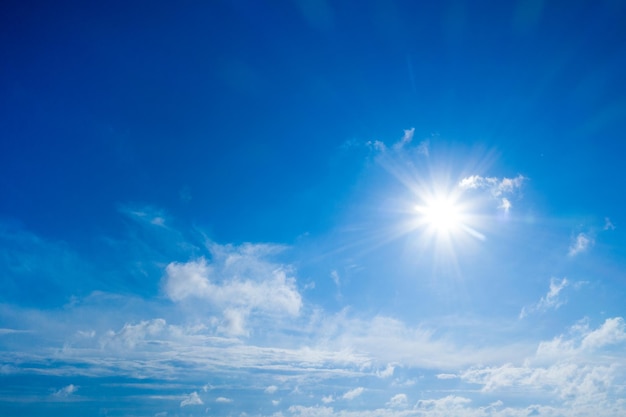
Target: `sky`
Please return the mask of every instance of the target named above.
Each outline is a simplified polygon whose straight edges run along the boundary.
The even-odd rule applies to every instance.
[[[386,0],[217,0],[205,2],[46,2],[9,0],[0,7],[0,414],[4,417],[54,415],[74,416],[399,417],[616,417],[626,415],[626,175],[623,170],[626,141],[626,3],[619,1],[544,0],[419,2]]]

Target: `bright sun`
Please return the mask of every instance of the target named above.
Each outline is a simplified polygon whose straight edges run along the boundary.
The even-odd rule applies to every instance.
[[[422,215],[422,221],[429,227],[438,233],[450,233],[459,228],[462,223],[460,210],[458,205],[451,197],[436,197],[427,202],[426,206],[420,206],[416,207],[417,211]]]

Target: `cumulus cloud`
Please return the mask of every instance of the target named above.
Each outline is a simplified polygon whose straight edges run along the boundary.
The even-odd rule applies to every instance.
[[[276,392],[278,388],[278,387],[274,385],[269,385],[264,391],[265,393],[272,394]]]
[[[614,379],[619,369],[614,357],[607,357],[599,353],[605,348],[622,344],[626,341],[626,325],[622,317],[608,318],[598,329],[590,329],[587,323],[579,323],[572,327],[568,335],[561,335],[550,341],[540,342],[534,356],[526,359],[522,365],[505,364],[501,366],[473,368],[461,373],[460,378],[470,383],[481,385],[484,392],[494,392],[510,387],[522,388],[539,392],[550,392],[574,406],[599,406],[598,402],[609,401]]]
[[[587,234],[583,233],[579,233],[572,241],[568,253],[569,257],[573,257],[581,253],[586,251],[595,243],[592,237]]]
[[[324,404],[328,404],[334,402],[334,399],[332,395],[327,395],[329,396],[323,396],[321,399]]]
[[[383,371],[377,370],[376,375],[381,378],[387,378],[393,376],[395,368],[395,366],[391,364],[388,364],[386,368]]]
[[[181,401],[180,405],[181,409],[183,407],[195,405],[200,405],[204,404],[197,392],[194,391],[188,395]]]
[[[210,262],[203,257],[184,263],[172,262],[166,267],[163,282],[164,293],[174,302],[201,300],[209,303],[208,305],[223,312],[223,320],[222,331],[235,335],[246,335],[246,319],[250,313],[296,316],[300,313],[302,298],[296,287],[296,279],[291,276],[289,267],[266,261],[265,257],[280,249],[269,245],[248,245],[239,247],[214,245],[211,250],[213,256]]]
[[[395,408],[406,408],[408,405],[408,400],[406,394],[401,393],[393,396],[386,404],[388,407]]]
[[[342,398],[344,399],[351,400],[359,396],[363,393],[364,389],[363,387],[357,387],[357,388],[350,390],[343,394]]]
[[[479,175],[472,175],[459,180],[458,187],[463,190],[487,190],[492,198],[499,200],[498,208],[508,213],[513,206],[509,197],[517,193],[527,179],[524,175],[519,175],[513,178],[484,177]]]
[[[565,278],[561,279],[560,281],[553,277],[550,281],[549,289],[546,295],[540,299],[537,303],[529,306],[523,307],[520,313],[520,318],[524,318],[534,312],[544,312],[551,309],[557,309],[566,302],[560,296],[561,291],[571,283]]]

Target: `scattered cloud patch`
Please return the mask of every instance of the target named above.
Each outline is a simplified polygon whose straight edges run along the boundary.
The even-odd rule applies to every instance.
[[[376,371],[376,375],[381,378],[387,378],[393,376],[395,368],[395,366],[391,364],[388,364],[386,368],[383,370],[378,370]]]
[[[570,285],[570,282],[565,278],[561,279],[560,281],[554,278],[551,278],[548,293],[540,299],[537,303],[530,306],[523,307],[520,313],[520,318],[525,318],[530,314],[536,312],[542,313],[552,309],[557,309],[565,303],[566,301],[561,298],[560,294],[563,289]]]
[[[593,238],[587,234],[581,232],[573,239],[569,248],[568,254],[571,258],[575,256],[586,251],[595,243]]]
[[[441,373],[436,375],[436,377],[439,379],[445,380],[446,379],[454,379],[459,377],[455,374],[445,373]]]
[[[264,392],[268,394],[273,394],[277,391],[278,387],[274,385],[271,385],[266,388],[265,388]]]
[[[321,399],[321,400],[324,404],[328,404],[334,402],[334,399],[332,395],[327,395],[329,396],[323,396]]]
[[[415,130],[415,128],[409,128],[411,129],[406,129],[404,130],[404,134],[400,141],[396,142],[393,146],[394,149],[397,150],[401,149],[407,145],[410,144],[413,138]]]
[[[211,250],[213,256],[211,262],[203,257],[183,263],[173,262],[166,267],[163,282],[163,289],[168,298],[176,303],[198,301],[204,303],[197,305],[223,312],[221,329],[226,333],[234,335],[247,335],[246,322],[249,314],[298,316],[302,306],[302,298],[296,286],[296,280],[291,275],[291,267],[273,263],[264,259],[278,249],[269,245],[248,245],[238,247],[214,245]]]
[[[458,185],[462,189],[470,190],[473,189],[488,189],[494,197],[499,197],[507,194],[511,194],[520,189],[527,178],[522,175],[512,178],[502,177],[504,178],[490,177],[485,177],[477,175],[466,177],[461,180]]]
[[[225,397],[217,397],[215,400],[215,402],[220,403],[225,403],[223,404],[232,403],[233,401],[233,399]]]
[[[393,396],[386,404],[388,407],[395,408],[406,408],[408,405],[408,399],[406,395],[406,394],[401,393]]]
[[[428,157],[430,153],[429,148],[430,144],[429,140],[425,140],[420,142],[417,148],[417,153],[424,156]]]
[[[332,270],[330,274],[331,278],[336,286],[339,287],[340,285],[340,277],[337,271],[336,270]]]
[[[608,230],[615,230],[615,226],[614,225],[611,221],[609,217],[605,217],[605,223],[603,229],[603,230],[607,231]]]
[[[200,405],[204,404],[202,400],[199,396],[197,392],[194,391],[188,395],[181,401],[180,405],[181,409],[183,407],[195,405]]]
[[[343,394],[342,399],[352,400],[359,396],[363,393],[364,389],[363,387],[357,387],[357,388],[350,390]]]
[[[373,140],[375,141],[370,141],[366,142],[366,146],[374,151],[382,153],[386,151],[387,149],[386,145],[381,141],[377,140]]]
[[[501,209],[506,213],[508,213],[512,206],[512,204],[508,198],[503,197],[501,200],[501,202],[500,206],[497,207]]]
[[[78,389],[78,387],[72,384],[70,384],[54,392],[53,396],[60,398],[66,398],[70,396],[75,393]]]

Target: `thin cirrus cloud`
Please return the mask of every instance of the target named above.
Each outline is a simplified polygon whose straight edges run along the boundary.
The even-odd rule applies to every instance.
[[[526,318],[529,314],[538,312],[541,313],[545,312],[551,309],[557,309],[566,302],[560,295],[565,288],[570,285],[570,281],[568,281],[566,277],[559,280],[553,277],[550,281],[548,293],[540,299],[537,303],[523,307],[520,313],[519,318]]]
[[[364,388],[362,387],[358,387],[344,393],[342,396],[343,399],[352,400],[359,396],[364,392]]]
[[[579,233],[573,238],[568,251],[568,255],[571,257],[574,257],[582,253],[587,251],[595,242],[593,238],[589,235],[583,232]]]

